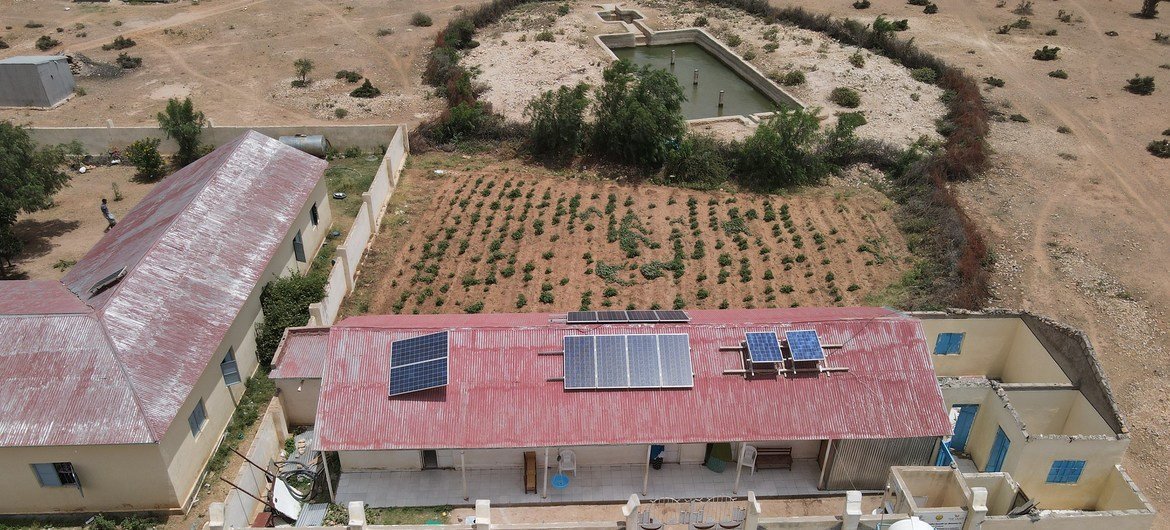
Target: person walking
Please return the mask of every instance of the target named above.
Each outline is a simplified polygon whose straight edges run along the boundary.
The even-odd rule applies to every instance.
[[[116,219],[110,211],[108,206],[107,199],[103,198],[102,197],[100,209],[102,213],[104,218],[108,221],[108,225],[105,231],[107,232],[116,225]]]

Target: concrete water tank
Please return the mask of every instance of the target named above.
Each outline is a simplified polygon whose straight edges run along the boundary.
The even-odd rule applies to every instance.
[[[895,522],[890,526],[890,530],[933,530],[933,526],[920,520],[917,516],[913,516],[909,519],[903,520]]]
[[[294,135],[290,136],[280,136],[278,140],[283,143],[317,157],[324,158],[330,149],[330,144],[326,138],[322,135]]]

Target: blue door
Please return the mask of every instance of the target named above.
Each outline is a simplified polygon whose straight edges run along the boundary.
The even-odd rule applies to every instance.
[[[948,445],[955,450],[960,451],[964,451],[973,423],[979,407],[978,405],[955,405],[960,410],[954,428],[954,433]]]
[[[1002,429],[998,428],[996,437],[990,452],[988,461],[983,472],[997,472],[1001,471],[1003,463],[1010,445],[1010,441]]]

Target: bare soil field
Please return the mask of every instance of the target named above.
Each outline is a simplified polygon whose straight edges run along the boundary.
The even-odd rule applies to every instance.
[[[567,311],[585,307],[650,308],[784,307],[800,305],[857,305],[899,278],[912,258],[892,219],[892,202],[861,181],[843,181],[789,195],[705,192],[650,185],[626,186],[586,173],[561,174],[484,154],[466,158],[433,153],[415,157],[400,186],[387,218],[394,231],[377,239],[362,267],[360,287],[347,303],[349,313],[406,313]]]
[[[108,225],[100,211],[100,199],[107,198],[112,213],[118,220],[145,196],[153,185],[133,180],[134,168],[126,166],[93,167],[83,174],[67,169],[72,175],[70,183],[53,197],[54,205],[48,209],[21,216],[14,226],[14,231],[25,243],[24,251],[13,261],[13,274],[30,279],[61,279],[71,265],[87,253],[103,235]],[[116,200],[114,189],[115,185],[122,196],[121,200]]]
[[[120,125],[152,124],[168,98],[189,96],[216,123],[226,125],[338,122],[334,108],[346,108],[345,122],[366,123],[415,122],[439,111],[439,101],[429,99],[418,74],[422,56],[460,2],[449,0],[417,2],[372,0],[287,2],[279,0],[210,0],[164,4],[110,2],[106,4],[76,3],[60,0],[6,2],[0,13],[0,37],[11,46],[0,57],[43,53],[33,47],[38,36],[49,35],[62,43],[47,53],[83,54],[96,61],[111,64],[121,52],[144,59],[142,66],[116,78],[79,78],[76,83],[86,91],[52,110],[0,110],[0,119],[43,126],[102,126],[108,118]],[[358,85],[334,79],[334,73],[342,69],[360,72],[383,92],[375,99],[352,98],[347,94]],[[289,88],[296,77],[292,62],[303,57],[315,62],[308,89]],[[101,49],[119,35],[135,40],[136,45],[122,51]],[[420,9],[435,19],[432,27],[412,27],[409,17]],[[31,22],[44,25],[38,29],[25,27]]]
[[[694,27],[699,15],[707,18],[705,29],[726,43],[741,42],[731,48],[769,76],[778,78],[795,69],[805,73],[806,83],[784,88],[808,106],[821,108],[823,117],[856,110],[864,112],[869,124],[856,130],[859,137],[881,139],[904,146],[922,137],[939,139],[933,122],[947,112],[939,98],[943,93],[937,86],[914,80],[906,68],[874,53],[846,46],[815,32],[764,22],[743,12],[689,1],[634,0],[621,3],[623,9],[636,9],[646,17],[644,22],[655,31]],[[581,82],[599,86],[602,73],[611,57],[594,39],[595,35],[627,31],[621,23],[602,21],[596,14],[600,9],[590,2],[576,2],[568,15],[558,16],[556,4],[535,4],[516,9],[497,24],[479,31],[480,45],[470,52],[465,64],[481,69],[481,79],[491,88],[483,97],[493,104],[493,109],[512,119],[521,120],[527,103],[544,91]],[[752,125],[732,121],[698,127],[705,132],[726,138],[741,138],[751,132]],[[829,101],[829,94],[836,87],[848,87],[861,92],[861,105],[856,109],[844,108]],[[536,40],[541,31],[552,32],[554,42]],[[850,62],[855,53],[861,57],[860,67]]]

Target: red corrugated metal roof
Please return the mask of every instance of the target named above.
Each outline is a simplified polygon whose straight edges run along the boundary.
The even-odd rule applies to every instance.
[[[387,316],[349,318],[331,330],[315,429],[321,450],[353,450],[514,447],[654,443],[693,443],[717,441],[895,438],[949,435],[951,428],[919,321],[899,313],[877,308],[826,308],[818,309],[692,311],[690,324],[645,324],[569,326],[547,314]],[[672,390],[564,391],[562,382],[547,379],[563,376],[562,356],[538,356],[538,352],[561,351],[566,334],[675,333],[689,333],[695,377],[694,389]],[[815,377],[748,380],[721,372],[743,367],[735,353],[718,351],[720,346],[738,345],[746,331],[817,329],[825,343],[845,344],[842,349],[830,350],[827,363],[850,371]],[[389,345],[394,340],[443,329],[451,330],[450,374],[448,387],[388,398]]]
[[[69,421],[106,431],[133,417],[155,442],[162,437],[211,360],[225,353],[218,349],[251,293],[264,282],[263,274],[324,172],[325,162],[258,133],[250,131],[162,181],[72,268],[61,282],[89,308],[103,332],[86,335],[90,342],[104,340],[112,355],[107,359],[122,377],[99,381],[80,375],[68,355],[89,355],[62,345],[73,344],[64,324],[43,330],[24,318],[0,321],[4,338],[50,332],[44,339],[43,356],[56,355],[61,380],[76,380],[85,385],[120,385],[137,400],[139,412],[129,417],[117,401],[106,406],[80,407]],[[51,414],[69,394],[61,392],[0,415],[0,434],[19,429],[42,432],[39,436],[24,436],[21,440],[49,440],[55,445],[88,443],[91,436],[60,428],[60,419]],[[93,296],[88,292],[94,283],[123,267],[128,271],[122,280]],[[49,308],[74,307],[57,298]],[[0,391],[20,394],[20,387]],[[20,443],[8,443],[1,434],[0,446]],[[16,385],[11,377],[0,384]]]
[[[37,315],[83,313],[88,313],[91,309],[58,281],[31,280],[29,281],[0,281],[0,315]]]
[[[273,368],[269,375],[270,379],[317,379],[321,377],[325,357],[328,349],[329,327],[302,327],[300,328],[288,328],[274,357]]]

